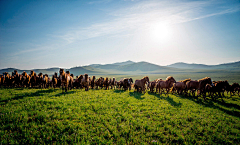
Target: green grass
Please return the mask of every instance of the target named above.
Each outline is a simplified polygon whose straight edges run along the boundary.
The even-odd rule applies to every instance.
[[[66,93],[62,94],[60,89],[2,89],[0,91],[0,136],[1,144],[50,144],[54,143],[67,144],[75,144],[73,143],[85,144],[171,144],[175,143],[180,144],[239,144],[240,140],[240,99],[238,96],[226,97],[222,103],[221,99],[215,101],[199,99],[175,95],[171,94],[167,95],[151,94],[142,94],[131,91],[109,90],[90,90],[86,92],[83,90],[72,90]]]

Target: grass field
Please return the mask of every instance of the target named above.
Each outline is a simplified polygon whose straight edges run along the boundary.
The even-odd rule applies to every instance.
[[[108,90],[90,90],[86,92],[82,90],[72,90],[66,93],[62,94],[60,89],[1,89],[0,90],[0,136],[1,144],[50,144],[54,143],[67,144],[79,143],[80,144],[157,144],[166,143],[170,144],[174,143],[181,144],[239,144],[240,140],[240,96],[228,97],[214,101],[210,100],[205,101],[200,98],[185,97],[171,94],[167,95],[151,94],[148,93],[142,94],[132,91]]]

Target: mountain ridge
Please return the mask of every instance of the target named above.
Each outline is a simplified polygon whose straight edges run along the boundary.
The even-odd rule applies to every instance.
[[[167,72],[169,73],[184,72],[202,71],[205,70],[205,71],[214,70],[225,70],[230,71],[235,70],[240,71],[240,61],[228,63],[225,63],[217,65],[193,64],[195,63],[192,64],[181,62],[174,63],[170,65],[164,66],[159,65],[151,63],[145,61],[135,62],[128,60],[128,61],[112,63],[113,64],[93,64],[84,66],[74,67],[65,70],[68,70],[75,75],[84,74],[84,73],[93,74],[127,74],[131,73],[135,74],[150,73],[156,73],[154,74]],[[41,69],[30,69],[33,70],[37,73],[41,72],[45,74],[46,73],[50,75],[56,73],[54,72],[59,72],[60,67],[51,67],[53,68]],[[26,71],[29,75],[30,71],[31,70],[23,70],[15,68],[6,68],[4,69],[0,69],[0,73],[6,72],[10,73],[17,69],[20,74],[24,71]]]

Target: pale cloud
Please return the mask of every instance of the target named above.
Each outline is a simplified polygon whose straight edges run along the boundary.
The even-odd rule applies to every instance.
[[[171,1],[141,1],[130,7],[114,10],[113,10],[107,14],[116,17],[106,22],[98,23],[93,24],[87,27],[74,27],[55,34],[47,35],[51,38],[51,44],[44,44],[35,47],[31,47],[31,49],[27,49],[21,50],[11,55],[17,55],[30,52],[47,50],[63,48],[63,47],[76,42],[83,40],[104,36],[113,37],[128,37],[133,35],[137,31],[147,30],[154,23],[175,24],[179,23],[183,23],[195,20],[229,13],[233,13],[239,11],[240,9],[239,5],[231,7],[223,7],[222,4],[215,1],[197,1],[191,2]],[[209,12],[206,9],[206,7],[212,7],[220,7],[217,11]],[[92,1],[91,4],[103,2],[109,2],[109,0],[104,0],[100,1]]]
[[[221,3],[217,3],[216,1],[196,1],[192,2],[166,1],[145,1],[141,2],[137,2],[134,6],[118,10],[114,10],[108,14],[115,17],[115,18],[107,22],[93,24],[88,27],[84,27],[72,28],[72,30],[69,30],[59,37],[65,40],[69,43],[73,43],[78,40],[82,40],[92,38],[109,35],[122,35],[121,33],[125,33],[124,35],[129,35],[137,30],[146,29],[151,23],[160,22],[170,24],[182,23],[199,19],[201,19],[217,15],[221,15],[235,12],[240,11],[239,6],[231,7],[222,7]],[[208,12],[206,7],[211,7],[215,7],[220,6],[219,10],[212,12]]]

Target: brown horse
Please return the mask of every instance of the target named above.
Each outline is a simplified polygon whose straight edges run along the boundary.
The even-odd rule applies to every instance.
[[[36,74],[32,69],[30,72],[30,87],[35,87],[37,84],[37,78]]]
[[[84,76],[82,80],[81,79],[81,84],[84,88],[85,86],[85,91],[88,91],[90,83],[90,81],[88,75],[89,74],[84,74]]]
[[[43,80],[43,74],[41,72],[38,74],[37,81],[37,85],[39,85],[39,88],[42,88]]]
[[[110,83],[111,89],[114,88],[115,90],[116,82],[115,77],[113,77],[112,81]]]
[[[187,89],[185,90],[189,91],[190,90],[192,94],[192,96],[195,96],[195,91],[199,89],[199,82],[196,80],[190,80],[192,81],[188,81],[186,84]]]
[[[169,91],[169,90],[173,85],[173,83],[176,83],[175,79],[171,76],[169,76],[165,79],[167,80],[159,80],[158,85],[159,94],[162,94],[162,90],[165,89],[166,89],[167,94],[166,92],[167,95]]]
[[[178,94],[182,94],[184,91],[186,87],[186,84],[183,82],[178,82],[174,83],[171,91],[174,92],[176,89],[177,93]]]
[[[229,84],[227,80],[223,81],[221,81],[213,82],[213,83],[215,87],[213,88],[215,88],[215,92],[217,92],[218,96],[222,98],[223,95],[224,97],[224,91],[227,90],[228,86],[229,88]]]
[[[4,75],[0,74],[0,88],[3,84],[3,76]]]
[[[51,84],[52,82],[52,87],[55,89],[57,86],[58,81],[57,78],[57,74],[56,71],[52,77],[52,80]]]
[[[234,84],[230,85],[229,86],[227,89],[227,95],[229,91],[230,92],[230,96],[235,95],[236,92],[238,91],[238,95],[239,95],[239,91],[238,90],[239,90],[240,86],[238,83],[232,83]]]
[[[30,79],[31,79],[29,75],[24,71],[22,74],[22,80],[23,86],[24,86],[28,87],[30,84]]]
[[[101,77],[99,78],[95,81],[96,88],[97,90],[99,86],[102,90],[103,86],[103,80],[105,80]]]
[[[119,81],[118,86],[119,84],[119,89],[123,88],[125,91],[129,89],[130,91],[131,89],[131,85],[133,82],[132,78],[123,78]]]
[[[172,91],[172,92],[177,91],[178,94],[186,93],[186,83],[191,80],[190,78],[188,79],[182,80],[173,84]]]
[[[149,80],[148,76],[143,77],[140,81],[139,79],[135,80],[135,83],[134,86],[136,90],[137,88],[137,92],[140,92],[139,88],[140,90],[141,88],[141,92],[142,90],[145,94],[145,86],[146,82],[149,82]]]
[[[71,76],[63,71],[65,70],[60,68],[60,72],[59,70],[60,75],[59,76],[61,81],[62,89],[62,94],[65,86],[65,92],[67,92],[69,85],[70,77]]]
[[[103,85],[105,88],[105,90],[109,89],[109,84],[108,77],[106,77],[105,79],[104,77]]]
[[[203,78],[197,81],[199,82],[199,86],[198,91],[199,89],[198,95],[203,95],[203,96],[205,100],[206,94],[205,88],[207,84],[211,84],[212,85],[213,84],[211,78],[210,77],[207,77]]]
[[[91,83],[91,88],[94,89],[95,85],[95,81],[96,77],[94,76],[92,76]]]
[[[43,74],[43,79],[42,84],[43,88],[47,88],[48,86],[49,79],[47,74],[45,74],[44,76]]]
[[[14,70],[14,76],[15,82],[15,86],[20,87],[21,85],[21,78],[22,78],[20,74],[19,74],[17,70]]]
[[[156,88],[157,82],[157,80],[155,80],[148,83],[148,88],[149,88],[151,93],[155,92],[154,91],[154,88]]]

